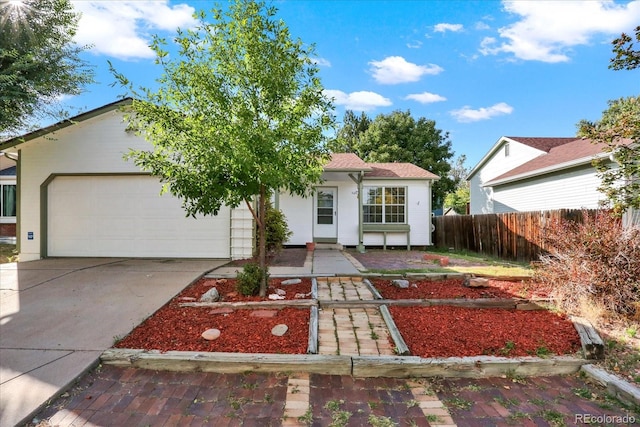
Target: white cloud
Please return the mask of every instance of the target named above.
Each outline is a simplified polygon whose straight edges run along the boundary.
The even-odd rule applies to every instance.
[[[331,65],[330,61],[324,58],[313,58],[312,61],[317,65],[321,67],[331,67]]]
[[[368,91],[363,91],[353,92],[348,94],[339,90],[333,90],[325,89],[324,94],[333,100],[334,104],[344,106],[348,109],[358,111],[369,111],[378,107],[384,107],[392,105],[392,102],[388,99],[374,92]]]
[[[427,92],[416,94],[411,94],[405,97],[406,100],[413,100],[423,104],[427,104],[432,103],[446,101],[446,98],[440,95],[434,94]]]
[[[412,82],[418,81],[424,74],[433,75],[438,74],[444,70],[437,65],[433,64],[423,65],[419,65],[408,62],[402,57],[398,56],[390,56],[381,61],[372,61],[368,63],[371,65],[370,71],[376,81],[381,84],[394,84]]]
[[[506,12],[521,17],[518,22],[498,30],[502,42],[489,38],[484,38],[479,51],[484,55],[511,54],[520,60],[534,60],[552,63],[569,61],[568,51],[575,46],[588,44],[598,35],[613,36],[632,29],[640,19],[640,0],[635,0],[625,4],[619,4],[609,0],[597,0],[574,1],[548,1],[544,2],[530,1],[502,1]]]
[[[443,33],[447,31],[458,32],[462,31],[463,29],[463,25],[461,24],[439,23],[434,26],[434,32],[441,32]]]
[[[513,107],[503,102],[502,102],[489,107],[485,107],[477,109],[472,109],[471,107],[467,106],[457,110],[451,111],[451,115],[459,122],[473,122],[490,119],[497,116],[509,114],[513,113]]]
[[[411,41],[413,42],[409,42],[406,44],[407,48],[413,49],[417,49],[421,47],[423,43],[420,41]]]
[[[192,27],[195,23],[192,15],[195,11],[194,7],[184,4],[170,5],[168,0],[158,1],[146,1],[124,0],[122,1],[73,1],[74,9],[82,14],[75,40],[82,45],[93,44],[92,52],[122,59],[151,58],[155,55],[148,46],[151,39],[151,34],[161,31],[174,31],[179,27]]]
[[[484,30],[489,30],[491,27],[489,25],[482,21],[477,21],[474,27],[474,28],[481,31]]]

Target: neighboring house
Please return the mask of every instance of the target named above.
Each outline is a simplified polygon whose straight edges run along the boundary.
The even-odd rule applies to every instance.
[[[147,141],[127,131],[120,108],[128,104],[130,99],[112,103],[43,129],[0,144],[0,151],[18,159],[18,244],[21,261],[50,257],[165,257],[242,259],[252,256],[255,222],[245,206],[234,209],[224,207],[217,216],[186,217],[180,200],[169,194],[160,196],[161,185],[158,179],[145,173],[122,157],[131,149],[151,149]],[[308,241],[340,243],[344,245],[396,245],[431,245],[431,183],[438,177],[411,164],[367,164],[352,154],[337,154],[326,166],[323,183],[317,187],[313,197],[305,199],[284,194],[275,196],[274,202],[285,214],[293,234],[289,245],[303,245]]]
[[[471,171],[467,179],[470,184],[470,214],[502,213],[507,212],[564,209],[597,208],[606,197],[597,189],[601,183],[591,162],[596,158],[608,158],[609,154],[602,151],[604,146],[585,139],[575,138],[501,137],[491,149]]]
[[[16,161],[0,153],[0,237],[16,237],[17,198],[17,183],[16,179],[17,171]]]

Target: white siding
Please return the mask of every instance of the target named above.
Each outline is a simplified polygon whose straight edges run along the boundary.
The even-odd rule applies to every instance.
[[[407,193],[406,207],[407,211],[407,222],[410,226],[410,242],[412,246],[426,246],[432,244],[431,221],[431,196],[430,185],[428,181],[403,180],[364,180],[364,186],[407,187]],[[407,243],[405,234],[397,233],[387,233],[387,246],[406,246]],[[383,235],[375,233],[365,233],[364,238],[364,242],[365,246],[382,246],[383,242]]]
[[[123,160],[123,155],[131,149],[151,149],[150,145],[143,139],[125,131],[126,125],[122,120],[122,114],[116,111],[111,111],[63,129],[52,134],[29,141],[19,146],[21,161],[21,182],[20,192],[21,214],[20,257],[21,261],[39,259],[41,238],[40,221],[40,186],[53,174],[107,174],[140,173],[139,169],[130,161]],[[33,240],[26,240],[29,232],[33,233]],[[225,227],[229,227],[228,219]]]
[[[289,241],[284,244],[289,245],[305,245],[306,242],[312,242],[313,208],[313,201],[312,197],[304,198],[283,193],[279,194],[278,207],[284,214],[289,228],[293,234]]]
[[[428,181],[405,180],[364,180],[363,186],[399,186],[407,188],[407,220],[411,228],[411,233],[410,237],[412,245],[421,246],[431,245],[431,193]],[[337,209],[338,242],[346,246],[358,246],[359,232],[358,225],[359,217],[357,185],[348,177],[347,180],[339,180],[324,181],[321,187],[334,187],[338,188]],[[288,225],[293,234],[287,245],[302,245],[313,240],[313,197],[303,198],[280,193],[278,201],[279,208],[286,216]],[[383,242],[383,234],[367,233],[363,236],[365,245],[381,246]],[[402,234],[388,234],[386,243],[390,246],[406,246],[406,236]]]
[[[527,162],[545,153],[542,151],[514,141],[508,141],[509,145],[509,156],[505,157],[505,151],[504,146],[506,141],[502,141],[498,148],[494,153],[476,173],[472,177],[470,181],[470,214],[477,214],[494,213],[494,207],[492,201],[492,192],[491,188],[483,188],[482,184]]]
[[[593,167],[588,165],[583,167],[511,184],[494,187],[493,201],[494,213],[541,210],[592,208],[597,208],[600,201],[604,199],[603,194],[597,190],[600,182]]]

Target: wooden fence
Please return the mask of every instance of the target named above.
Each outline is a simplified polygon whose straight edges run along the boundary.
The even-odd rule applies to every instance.
[[[583,210],[562,210],[506,213],[496,214],[439,216],[433,218],[435,227],[434,236],[434,244],[440,248],[451,248],[470,251],[510,260],[523,261],[533,261],[538,259],[539,255],[545,252],[543,240],[544,226],[553,220],[560,219],[581,220]],[[592,215],[596,210],[587,210]]]

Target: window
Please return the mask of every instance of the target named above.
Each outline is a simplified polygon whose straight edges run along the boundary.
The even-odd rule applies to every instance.
[[[16,217],[16,185],[0,185],[0,216],[5,217]]]
[[[406,189],[403,187],[364,187],[363,209],[364,219],[364,223],[405,223],[405,215]]]

